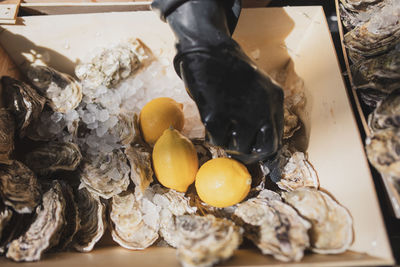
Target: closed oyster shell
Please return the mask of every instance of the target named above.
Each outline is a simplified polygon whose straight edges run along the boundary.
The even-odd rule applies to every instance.
[[[83,184],[90,192],[98,195],[106,199],[108,199],[115,195],[119,194],[127,189],[130,181],[129,176],[130,169],[125,155],[121,150],[117,149],[112,152],[94,155],[87,157],[82,167],[81,180]]]
[[[232,221],[225,219],[219,219],[211,215],[204,216],[192,215],[176,216],[176,225],[179,240],[177,250],[177,256],[183,267],[204,267],[211,266],[221,261],[229,259],[242,242],[242,229],[234,224]]]
[[[14,139],[15,125],[15,121],[13,116],[10,112],[5,109],[0,109],[0,163],[10,164],[10,155],[14,149]]]
[[[45,103],[45,99],[41,96],[32,88],[28,85],[24,83],[7,76],[3,76],[1,79],[2,91],[2,97],[6,107],[15,117],[16,122],[16,126],[20,136],[24,136],[27,128],[30,123],[38,118],[43,108]]]
[[[27,167],[19,161],[12,161],[11,165],[0,165],[0,194],[3,200],[6,205],[11,207],[19,213],[31,213],[34,209],[40,202],[41,198],[40,187],[37,180],[36,175]]]
[[[390,128],[376,132],[371,136],[366,139],[366,149],[368,158],[372,165],[380,172],[387,175],[396,177],[400,177],[400,131],[397,129],[391,129]]]
[[[297,261],[301,260],[304,254],[304,250],[309,246],[309,238],[307,233],[311,226],[311,224],[300,216],[292,207],[282,202],[275,194],[271,193],[267,194],[269,190],[264,190],[263,194],[258,198],[252,198],[238,205],[234,213],[234,221],[245,229],[244,235],[255,243],[262,253],[271,255],[275,258],[282,261]]]
[[[65,200],[63,196],[61,186],[56,180],[52,186],[43,196],[42,205],[38,206],[36,210],[36,217],[27,231],[17,239],[11,242],[11,243],[5,256],[15,261],[35,261],[39,260],[44,252],[58,243],[62,227],[65,225]]]
[[[300,129],[301,126],[299,120],[298,116],[296,115],[286,107],[284,109],[284,130],[283,139],[287,139],[291,138],[296,131]]]
[[[389,95],[381,102],[377,106],[373,113],[370,114],[368,118],[368,124],[371,130],[374,132],[381,130],[390,128],[393,129],[400,129],[400,89],[394,91]]]
[[[81,161],[82,157],[79,147],[76,144],[67,142],[65,143],[53,142],[55,143],[47,143],[27,153],[25,157],[24,163],[36,173],[42,175],[46,175],[46,174],[60,170],[68,170],[70,171],[75,170]]]
[[[324,254],[335,254],[344,252],[349,248],[353,241],[353,225],[351,216],[347,209],[342,206],[326,193],[312,188],[300,188],[300,189],[282,194],[283,200],[295,208],[299,214],[311,222],[310,236],[311,246],[311,250],[314,252]]]
[[[385,0],[340,0],[341,4],[345,6],[346,9],[357,11],[364,9],[370,5],[379,3]]]
[[[56,70],[47,66],[33,65],[28,69],[27,76],[30,81],[48,100],[49,104],[55,112],[60,112],[65,113],[76,108],[82,100],[82,88],[80,84],[76,81],[69,75],[64,73],[59,72]]]
[[[375,89],[371,89],[370,88],[366,89],[358,90],[359,95],[363,103],[367,106],[371,113],[377,106],[379,102],[386,98],[387,94]]]
[[[385,1],[381,0],[353,1],[341,0],[340,9],[340,14],[342,22],[345,27],[349,31],[355,28],[355,27],[368,21],[376,14],[383,5]],[[358,2],[359,3],[355,6],[352,5]]]
[[[309,162],[303,152],[294,152],[291,157],[284,167],[282,171],[282,179],[276,184],[283,190],[290,191],[295,190],[302,187],[310,187],[319,188],[319,182],[317,174],[313,167]]]
[[[151,162],[151,152],[147,150],[145,146],[137,144],[132,144],[124,151],[129,161],[131,169],[130,176],[131,179],[135,185],[137,190],[144,192],[149,185],[153,182],[153,172]]]
[[[0,240],[2,240],[2,235],[4,230],[11,219],[13,214],[12,210],[4,205],[1,201],[0,203]]]
[[[78,212],[80,220],[79,229],[75,235],[73,242],[73,246],[77,251],[84,252],[88,252],[92,251],[95,245],[100,239],[103,235],[105,231],[105,212],[106,208],[97,195],[92,195],[87,189],[83,187],[78,190],[75,195],[76,202],[78,207]]]
[[[112,135],[116,137],[122,145],[127,145],[131,143],[134,139],[135,135],[134,120],[133,116],[127,115],[122,113],[118,115],[118,121],[116,125],[112,128],[110,130]]]

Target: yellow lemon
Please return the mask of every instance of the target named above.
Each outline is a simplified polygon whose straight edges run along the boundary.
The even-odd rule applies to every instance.
[[[153,145],[163,133],[167,129],[172,126],[175,130],[176,129],[180,131],[183,129],[184,123],[183,105],[170,98],[166,97],[161,97],[152,100],[145,105],[141,111],[139,118],[139,122],[143,137],[148,144]]]
[[[201,200],[210,205],[216,207],[227,207],[238,203],[244,199],[249,192],[251,185],[251,176],[246,167],[241,163],[233,159],[227,158],[216,158],[208,161],[201,166],[196,176],[195,186],[198,194]]]
[[[164,186],[180,192],[186,192],[189,185],[193,183],[198,169],[198,159],[196,150],[191,141],[175,129],[168,128],[157,141],[154,147],[152,156],[153,158],[153,165],[156,176],[159,182]]]

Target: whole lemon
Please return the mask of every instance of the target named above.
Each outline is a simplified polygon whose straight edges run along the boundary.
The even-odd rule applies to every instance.
[[[208,161],[201,166],[196,176],[195,184],[196,190],[201,200],[212,206],[221,208],[237,204],[245,198],[249,192],[251,185],[251,176],[246,167],[241,163],[233,159],[227,158],[216,158]]]
[[[180,131],[183,129],[184,123],[183,105],[170,98],[166,97],[159,97],[161,98],[156,98],[147,103],[142,109],[139,118],[139,122],[142,134],[144,139],[148,144],[153,145],[163,133],[167,129],[172,126],[175,130],[176,129]]]
[[[156,176],[159,182],[164,186],[180,192],[186,192],[189,185],[193,183],[198,169],[198,158],[196,150],[191,141],[175,129],[168,128],[157,141],[154,147],[152,156],[153,158],[153,165]]]

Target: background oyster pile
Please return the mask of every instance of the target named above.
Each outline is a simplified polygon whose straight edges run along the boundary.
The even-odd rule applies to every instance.
[[[319,253],[341,253],[351,245],[353,238],[352,220],[349,212],[330,196],[319,189],[318,177],[304,152],[298,151],[292,141],[301,125],[298,113],[305,104],[302,80],[293,73],[293,63],[289,62],[287,68],[274,75],[285,89],[285,124],[284,147],[280,162],[283,169],[281,180],[276,184],[271,183],[268,177],[269,170],[261,163],[248,166],[253,178],[251,193],[242,203],[223,209],[211,207],[201,201],[192,185],[186,194],[162,187],[154,177],[151,161],[152,148],[143,141],[138,124],[137,114],[147,101],[155,97],[168,96],[184,104],[185,126],[183,133],[193,140],[201,164],[212,158],[227,156],[223,149],[208,144],[204,139],[204,130],[194,103],[188,96],[182,83],[174,72],[171,62],[160,55],[154,55],[137,39],[94,52],[85,62],[77,64],[76,75],[79,80],[46,66],[31,66],[26,76],[30,82],[25,83],[8,77],[1,77],[2,92],[5,106],[0,109],[0,252],[13,261],[37,261],[48,251],[53,252],[74,249],[80,252],[90,252],[108,228],[114,241],[126,249],[141,250],[153,245],[171,246],[177,249],[177,257],[183,266],[209,266],[231,257],[244,238],[251,240],[262,252],[282,261],[300,261],[307,250]]]
[[[400,152],[399,148],[400,140],[400,0],[391,0],[359,1],[341,0],[340,8],[342,21],[348,32],[344,35],[344,43],[348,50],[352,64],[351,69],[353,84],[362,100],[365,114],[368,118],[368,126],[371,134],[366,138],[366,150],[370,162],[380,173],[396,184],[400,184]]]

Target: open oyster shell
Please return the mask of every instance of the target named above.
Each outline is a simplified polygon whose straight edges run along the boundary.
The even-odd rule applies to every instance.
[[[79,147],[73,143],[60,143],[57,142],[53,143],[47,143],[27,153],[25,157],[24,163],[36,173],[41,175],[45,175],[52,172],[60,170],[68,170],[70,171],[75,170],[81,161],[82,157]]]
[[[15,261],[36,261],[40,259],[44,251],[49,249],[58,243],[62,227],[65,225],[65,200],[63,196],[61,186],[56,180],[52,186],[43,196],[42,205],[38,206],[36,210],[36,216],[33,222],[27,231],[17,239],[11,242],[11,243],[5,256]]]
[[[14,139],[15,125],[15,121],[13,116],[10,112],[5,109],[0,109],[0,163],[7,164],[11,163],[10,162],[10,155],[14,149]]]
[[[117,149],[109,153],[104,153],[87,157],[82,167],[81,180],[83,184],[89,191],[102,197],[108,199],[115,195],[119,194],[127,189],[130,181],[129,176],[130,169],[125,155],[121,150]]]
[[[24,136],[27,128],[30,123],[38,118],[43,108],[45,103],[45,99],[41,96],[32,88],[28,85],[24,83],[7,76],[3,76],[1,79],[2,88],[2,98],[6,108],[15,116],[16,126],[20,136]]]
[[[78,208],[78,212],[80,220],[79,229],[74,237],[73,243],[73,247],[78,251],[83,252],[88,252],[92,251],[95,245],[100,239],[103,235],[106,227],[105,222],[105,212],[106,208],[97,195],[93,195],[85,188],[81,188],[76,192],[75,197]]]
[[[372,165],[380,172],[387,175],[396,177],[400,177],[400,150],[398,149],[400,146],[400,131],[397,129],[387,129],[376,132],[370,137],[366,138],[366,149],[368,158]]]
[[[176,216],[176,226],[179,240],[177,250],[177,256],[183,267],[202,267],[211,266],[216,263],[230,258],[242,242],[242,229],[234,224],[232,221],[225,219],[219,219],[211,215],[204,216],[192,215]]]
[[[47,66],[31,65],[27,72],[27,76],[30,81],[48,100],[49,104],[53,109],[54,111],[59,112],[65,113],[76,108],[79,104],[82,99],[82,89],[80,84],[67,74],[59,72],[56,70]]]
[[[238,205],[234,213],[234,221],[245,229],[244,235],[255,243],[262,253],[271,255],[275,258],[282,261],[297,261],[301,260],[304,254],[304,250],[309,246],[309,237],[307,232],[311,228],[311,224],[300,216],[292,207],[282,202],[277,194],[268,190],[263,190],[261,195],[257,198],[250,199]]]
[[[144,146],[137,144],[132,144],[124,151],[129,161],[131,169],[130,176],[131,179],[135,185],[137,190],[144,192],[149,185],[153,182],[153,171],[151,163],[151,152],[147,150]]]
[[[31,213],[34,209],[40,202],[41,198],[40,187],[37,180],[36,175],[27,167],[19,161],[12,161],[11,165],[0,165],[0,194],[3,200],[6,205],[11,207],[19,213]]]
[[[344,252],[349,248],[353,241],[353,225],[352,218],[348,210],[335,201],[332,197],[325,193],[316,189],[310,188],[301,188],[294,191],[282,193],[282,196],[285,201],[296,209],[299,214],[311,222],[310,236],[311,246],[311,250],[314,252],[324,254],[335,254]]]
[[[313,167],[307,159],[305,154],[301,152],[296,152],[292,154],[289,160],[284,167],[282,171],[282,178],[277,184],[282,190],[291,191],[301,187],[310,187],[319,188],[319,182],[317,174]]]
[[[389,128],[394,129],[400,129],[400,89],[394,91],[389,95],[381,102],[377,106],[373,113],[370,114],[368,118],[368,124],[370,128],[373,132]]]

